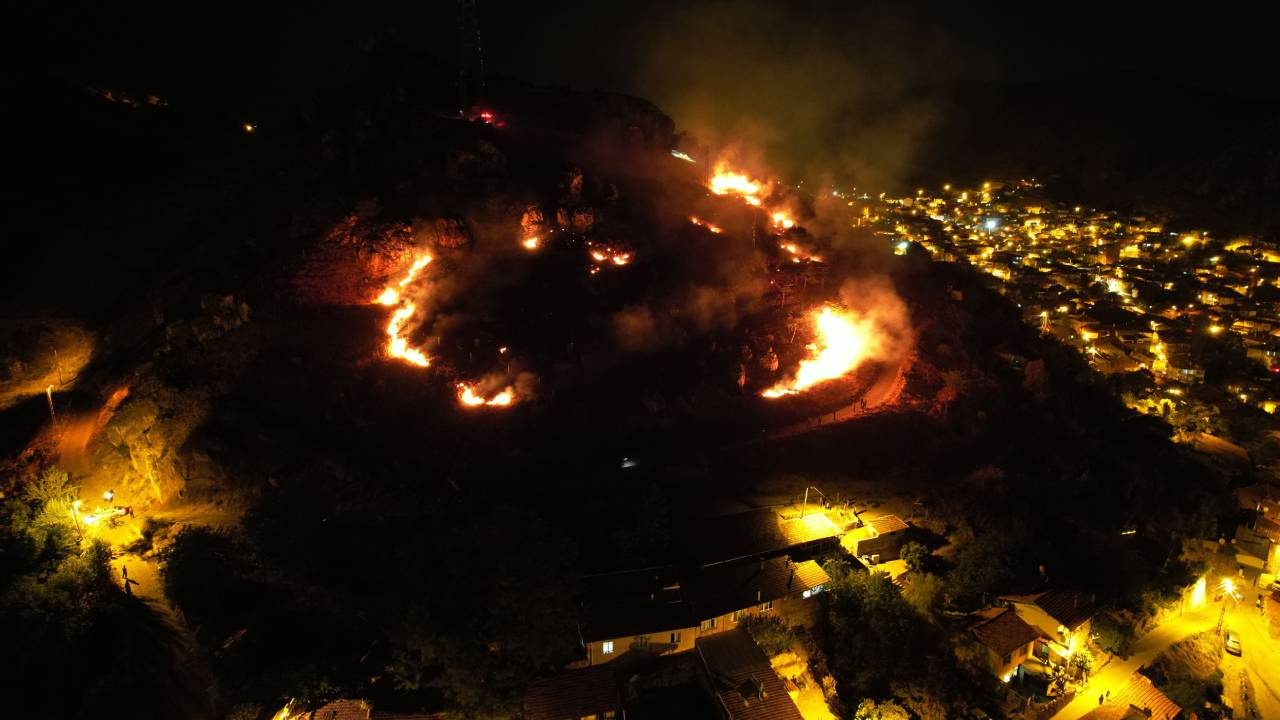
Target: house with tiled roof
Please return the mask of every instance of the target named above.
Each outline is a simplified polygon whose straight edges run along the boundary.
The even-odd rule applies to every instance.
[[[804,720],[781,678],[775,672],[766,656],[746,632],[741,628],[698,639],[695,646],[722,715],[727,720]]]
[[[339,699],[328,703],[312,711],[308,716],[308,720],[370,720],[372,710],[370,705],[365,700]]]
[[[814,560],[796,562],[785,556],[749,562],[704,567],[681,574],[669,567],[588,578],[588,618],[580,630],[585,658],[575,666],[605,664],[632,650],[664,655],[692,649],[696,639],[733,629],[747,616],[763,614],[780,617],[789,625],[809,626],[814,619],[816,597],[831,579]]]
[[[532,684],[527,691],[524,702],[524,720],[577,720],[588,717],[597,720],[624,720],[625,712],[622,698],[612,666],[601,665],[578,670],[570,670]]]
[[[1182,708],[1152,684],[1150,680],[1139,673],[1134,673],[1125,687],[1104,701],[1102,705],[1083,716],[1081,720],[1172,720],[1180,715]]]
[[[896,515],[883,515],[866,521],[864,527],[853,530],[849,534],[852,543],[851,552],[858,557],[878,557],[877,562],[885,562],[899,558],[899,552],[907,537],[908,524]]]
[[[1007,683],[1020,673],[1023,665],[1033,654],[1036,642],[1042,639],[1042,633],[1036,628],[1025,622],[1012,608],[995,608],[979,613],[979,621],[968,630],[979,647],[983,649],[986,669]]]
[[[1043,636],[1042,647],[1062,658],[1068,657],[1078,649],[1088,647],[1095,607],[1095,597],[1089,594],[1059,589],[1055,589],[1032,594],[1002,596],[998,599],[1013,609],[1023,621],[1039,630]]]

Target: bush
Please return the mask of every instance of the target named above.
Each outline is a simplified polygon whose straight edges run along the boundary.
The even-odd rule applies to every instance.
[[[912,541],[906,543],[901,547],[900,556],[909,570],[923,572],[928,570],[932,555],[929,549],[919,542]]]
[[[1123,656],[1127,656],[1130,647],[1135,639],[1135,630],[1132,624],[1123,622],[1110,613],[1099,613],[1095,618],[1093,624],[1093,631],[1098,635],[1097,642],[1102,649],[1110,653]]]

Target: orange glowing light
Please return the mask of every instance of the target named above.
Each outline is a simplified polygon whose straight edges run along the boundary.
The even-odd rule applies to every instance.
[[[864,359],[871,331],[869,325],[860,321],[851,314],[842,312],[830,306],[825,306],[812,314],[817,334],[817,342],[809,345],[810,357],[802,361],[794,376],[763,392],[765,398],[775,398],[799,393],[819,383],[840,377],[852,371]]]
[[[536,236],[525,238],[520,244],[527,250],[534,251],[538,249],[540,245],[540,238]]]
[[[719,234],[723,232],[722,228],[716,225],[701,219],[695,216],[691,216],[690,219],[691,223],[704,227],[714,234]]]
[[[428,367],[431,361],[421,349],[411,346],[404,332],[405,325],[414,317],[417,307],[412,301],[404,300],[401,291],[411,283],[426,265],[432,261],[432,256],[424,253],[417,257],[401,279],[393,286],[386,287],[374,302],[386,306],[398,306],[389,319],[386,328],[387,342],[386,351],[389,356],[419,367]]]
[[[715,172],[708,185],[711,192],[717,195],[733,195],[741,197],[747,203],[754,206],[761,206],[761,201],[758,194],[765,188],[762,183],[752,179],[743,173],[732,171],[725,163],[721,162],[716,165]]]
[[[474,388],[464,383],[458,383],[459,401],[466,407],[479,407],[483,406],[494,407],[504,407],[512,405],[515,399],[513,388],[508,387],[492,397],[487,399],[477,393]]]
[[[772,213],[771,218],[774,225],[784,230],[792,229],[796,223],[786,212],[782,211]]]

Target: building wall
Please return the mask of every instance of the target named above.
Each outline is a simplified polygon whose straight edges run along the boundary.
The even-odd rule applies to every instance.
[[[588,657],[586,662],[574,664],[582,666],[602,664],[613,660],[634,647],[645,647],[651,652],[670,653],[681,652],[693,649],[695,640],[699,635],[697,626],[663,631],[643,635],[620,637],[609,640],[600,640],[588,642],[586,646]],[[671,644],[670,634],[674,632],[680,633],[678,643]],[[607,653],[603,650],[608,642],[613,643],[612,652]]]
[[[1063,633],[1059,631],[1060,623],[1039,607],[1031,603],[1013,603],[1015,611],[1023,621],[1037,628],[1048,637],[1054,639],[1056,643],[1050,647],[1060,654],[1069,654],[1080,648],[1087,647],[1091,629],[1091,620],[1086,620],[1072,632]]]
[[[806,599],[800,592],[771,602],[773,606],[766,610],[757,605],[744,609],[738,618],[732,613],[716,616],[714,628],[700,626],[652,633],[645,635],[621,637],[605,640],[586,642],[587,660],[574,663],[571,667],[582,667],[607,663],[634,647],[646,647],[650,652],[675,653],[693,649],[696,639],[737,628],[742,618],[749,614],[761,614],[781,617],[788,625],[809,627],[814,623],[818,605],[817,593]],[[670,641],[671,632],[680,632],[679,641],[673,645]],[[604,649],[606,642],[613,642],[612,652],[605,654]]]
[[[855,555],[859,556],[879,554],[882,562],[898,559],[900,549],[905,539],[906,533],[900,531],[858,540],[856,544]]]
[[[1008,656],[1008,660],[995,654],[992,650],[983,646],[984,654],[988,670],[995,676],[1003,681],[1008,682],[1016,668],[1024,663],[1033,652],[1034,642],[1016,649]]]

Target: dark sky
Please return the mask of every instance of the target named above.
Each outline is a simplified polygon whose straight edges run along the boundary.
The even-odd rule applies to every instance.
[[[1262,3],[1074,2],[973,3],[908,0],[897,2],[677,2],[666,0],[635,2],[513,2],[477,0],[489,69],[538,81],[654,94],[654,53],[681,53],[692,65],[707,45],[729,57],[737,36],[742,66],[759,68],[763,59],[784,66],[792,55],[821,51],[845,58],[866,74],[881,73],[909,82],[972,80],[1037,80],[1090,71],[1131,70],[1157,74],[1182,83],[1246,97],[1280,99],[1271,21],[1261,15]],[[260,2],[178,3],[147,0],[129,3],[25,3],[25,20],[9,24],[9,45],[19,72],[54,72],[66,75],[126,75],[166,85],[183,82],[232,86],[310,82],[332,69],[355,42],[384,31],[452,58],[458,4],[444,0],[396,3],[383,0],[335,0],[325,3],[264,3]]]
[[[487,72],[542,84],[615,90],[650,99],[675,119],[678,127],[721,149],[741,145],[791,177],[855,178],[866,186],[883,186],[906,173],[923,143],[956,116],[954,102],[1000,83],[1059,83],[1064,96],[1100,88],[1122,102],[1135,85],[1188,88],[1230,97],[1232,116],[1253,114],[1250,103],[1280,103],[1270,21],[1242,3],[1071,2],[978,3],[932,0],[861,2],[846,0],[771,0],[532,2],[476,0]],[[10,24],[9,66],[23,76],[75,88],[90,84],[163,95],[178,105],[210,107],[234,117],[259,117],[349,78],[369,51],[387,39],[451,62],[459,59],[459,6],[455,1],[332,0],[312,3],[264,3],[241,0],[196,4],[151,0],[114,4],[81,1],[23,5],[23,20]],[[1146,101],[1138,93],[1128,109],[1132,115]]]

